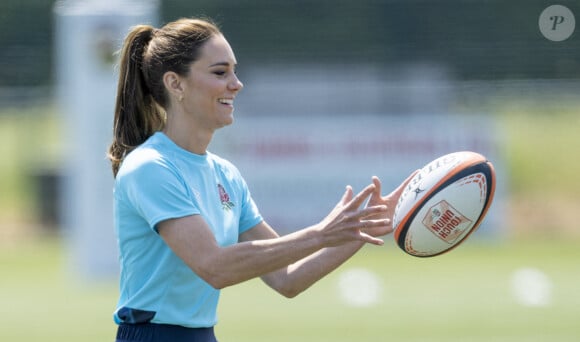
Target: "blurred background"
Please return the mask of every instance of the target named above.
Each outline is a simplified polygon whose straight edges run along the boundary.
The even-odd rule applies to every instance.
[[[386,248],[367,248],[311,290],[291,301],[279,298],[257,280],[224,290],[217,333],[224,341],[371,341],[391,339],[405,341],[580,341],[580,295],[580,236],[576,211],[580,206],[580,182],[575,178],[580,170],[580,40],[575,22],[580,12],[579,1],[466,1],[340,0],[328,1],[226,0],[100,1],[3,0],[0,4],[0,317],[0,340],[113,341],[115,328],[111,318],[117,298],[117,257],[112,224],[112,176],[105,156],[111,133],[116,77],[116,53],[131,25],[149,23],[158,26],[181,17],[206,16],[217,22],[237,55],[238,75],[246,87],[236,100],[236,123],[217,134],[210,149],[234,162],[243,173],[266,219],[285,233],[320,220],[339,198],[346,184],[361,188],[376,173],[391,190],[412,171],[443,154],[465,149],[481,152],[495,164],[498,174],[498,191],[487,221],[465,245],[441,257],[420,260],[406,255],[386,236]]]

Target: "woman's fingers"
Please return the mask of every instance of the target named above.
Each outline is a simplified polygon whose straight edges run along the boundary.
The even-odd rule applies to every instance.
[[[374,237],[361,231],[360,233],[361,239],[361,241],[365,241],[364,242],[376,245],[380,245],[379,246],[384,244],[384,242],[382,239]]]
[[[367,186],[353,198],[345,205],[350,209],[355,210],[359,208],[365,201],[375,190],[375,186],[374,184],[370,184]]]
[[[420,170],[416,170],[408,176],[392,193],[391,196],[399,197],[412,179]]]
[[[387,212],[387,206],[383,204],[379,204],[368,206],[361,208],[362,204],[377,190],[375,184],[370,184],[354,196],[352,187],[348,186],[341,199],[332,212],[328,216],[324,225],[330,239],[330,245],[337,245],[348,241],[357,240],[376,245],[382,245],[384,241],[375,236],[386,235],[390,230],[391,222],[388,218],[377,219],[376,216],[385,216],[384,213]],[[375,217],[375,219],[370,218]]]
[[[388,196],[382,197],[380,193],[381,189],[381,183],[378,177],[372,177],[372,183],[368,185],[360,192],[354,195],[352,187],[348,186],[339,203],[336,209],[335,223],[339,224],[341,227],[335,227],[341,230],[346,230],[352,232],[348,234],[355,234],[354,238],[369,243],[377,245],[382,245],[384,241],[376,237],[388,234],[393,230],[389,213],[389,209],[386,204],[392,205],[391,201],[398,199],[398,198],[410,181],[418,171],[415,171],[410,175]],[[368,200],[366,207],[362,208],[360,207]]]
[[[351,186],[349,184],[346,188],[345,192],[342,197],[339,203],[343,205],[345,205],[350,201],[352,200],[353,195],[353,191]]]

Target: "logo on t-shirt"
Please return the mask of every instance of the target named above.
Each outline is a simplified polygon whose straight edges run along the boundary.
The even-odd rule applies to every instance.
[[[228,211],[232,209],[235,205],[234,203],[230,201],[230,197],[221,184],[218,184],[218,189],[223,210],[227,210]]]

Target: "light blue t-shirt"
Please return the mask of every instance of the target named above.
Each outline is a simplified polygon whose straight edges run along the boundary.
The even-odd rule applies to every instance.
[[[213,288],[192,271],[166,244],[156,230],[156,225],[164,220],[192,215],[201,215],[211,228],[219,245],[225,246],[237,243],[239,234],[257,225],[262,219],[245,182],[237,169],[229,162],[209,152],[204,155],[197,155],[181,148],[159,131],[143,144],[126,156],[116,177],[114,191],[115,228],[120,252],[120,296],[114,318],[117,323],[142,323],[146,322],[181,325],[188,327],[212,327],[218,322],[216,312],[220,291]]]

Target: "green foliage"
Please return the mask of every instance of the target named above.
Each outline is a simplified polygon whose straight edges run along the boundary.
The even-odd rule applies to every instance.
[[[28,86],[49,85],[52,67],[52,6],[55,0],[1,0],[0,5],[0,47],[0,87],[11,86]]]
[[[558,45],[543,38],[538,30],[538,18],[543,9],[549,5],[543,0],[521,0],[508,2],[499,0],[477,1],[444,0],[440,1],[374,1],[328,0],[315,2],[303,0],[295,1],[275,1],[263,0],[247,1],[207,0],[201,1],[167,0],[162,3],[165,21],[180,17],[205,15],[217,19],[237,52],[241,65],[272,63],[348,64],[374,64],[379,67],[394,68],[401,64],[417,62],[439,64],[460,79],[580,78],[580,63],[576,57],[580,53],[578,44],[574,44],[574,39]],[[575,0],[559,1],[577,14],[580,8]]]
[[[576,156],[580,148],[580,109],[576,103],[551,103],[510,103],[499,109],[497,118],[506,135],[505,157],[510,175],[510,185],[514,195],[539,194],[546,196],[560,195],[574,197],[580,192],[580,183],[575,180],[580,170],[580,161]]]
[[[36,216],[34,210],[36,190],[35,177],[45,172],[50,172],[56,169],[61,161],[62,143],[60,132],[59,121],[54,112],[53,108],[47,107],[15,108],[5,109],[0,112],[0,169],[0,217],[19,220],[23,218],[34,220]]]
[[[233,1],[221,0],[165,0],[161,2],[160,21],[165,22],[186,16],[208,16],[217,20],[235,49],[242,66],[261,65],[265,63],[288,64],[305,63],[317,65],[334,64],[373,64],[379,67],[394,68],[401,64],[417,62],[434,63],[446,68],[458,79],[489,79],[580,78],[580,47],[577,33],[567,41],[556,43],[543,39],[538,28],[538,18],[543,9],[551,4],[543,0],[522,0],[506,2],[501,0],[475,1],[405,1],[401,0],[375,1],[328,0],[315,2],[303,0],[292,1],[276,0]],[[54,46],[54,0],[3,0],[0,4],[0,86],[49,86],[52,81]],[[576,0],[561,0],[559,4],[567,6],[575,13],[580,13],[580,7]]]

